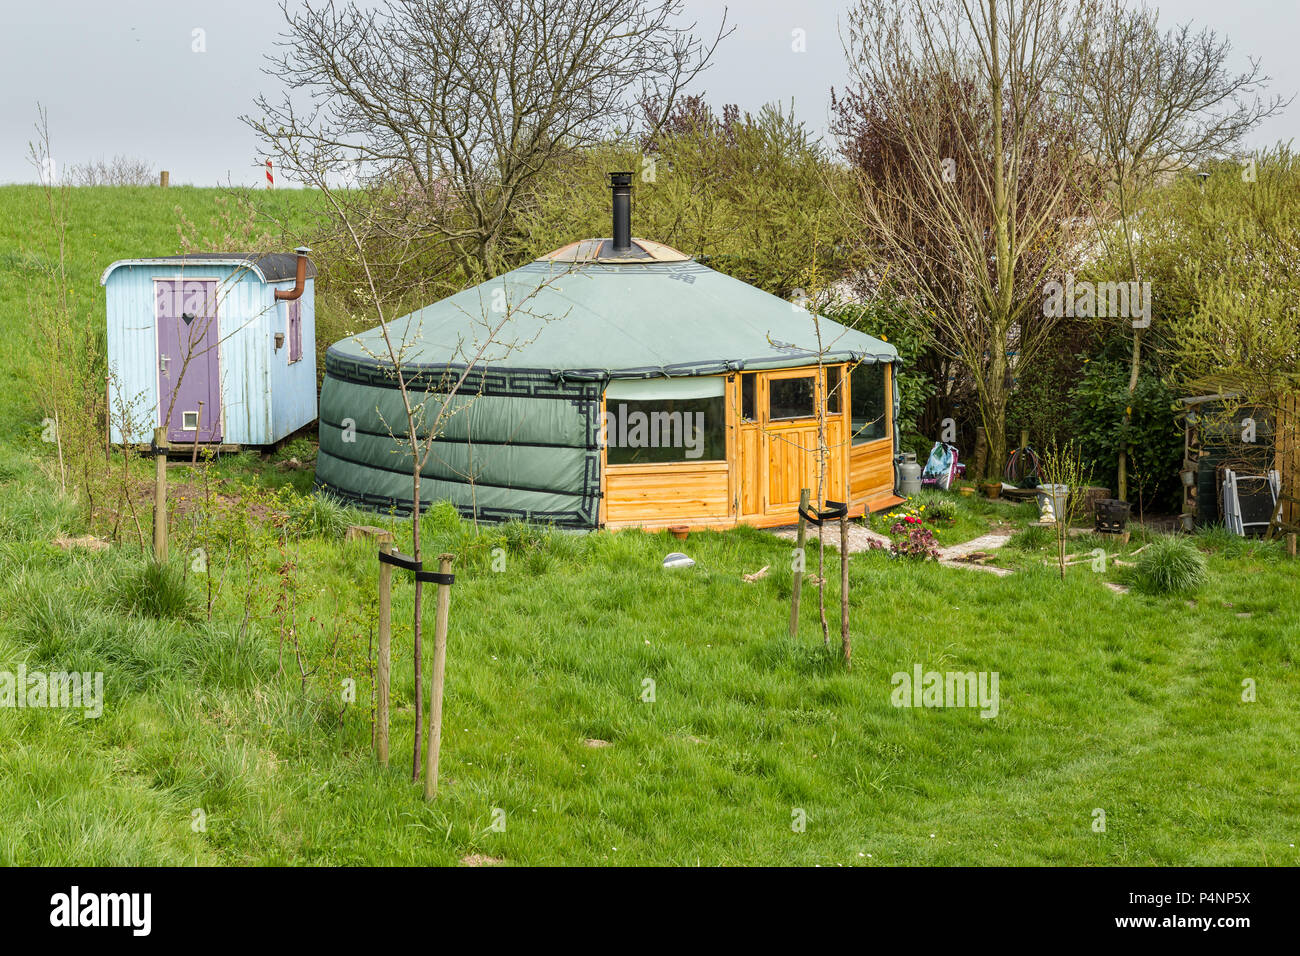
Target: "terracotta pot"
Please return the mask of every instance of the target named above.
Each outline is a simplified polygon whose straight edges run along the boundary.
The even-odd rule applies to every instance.
[[[689,526],[675,526],[668,529],[675,538],[679,540],[686,540],[689,533]]]
[[[992,482],[987,483],[982,483],[980,487],[982,492],[990,499],[997,499],[1000,497],[1001,487],[1000,483]]]
[[[976,490],[973,486],[962,486],[957,489],[961,495],[969,497],[974,495]]]

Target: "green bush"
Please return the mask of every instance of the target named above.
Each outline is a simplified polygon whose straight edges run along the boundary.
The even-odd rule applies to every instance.
[[[924,506],[924,519],[928,522],[951,522],[956,520],[958,513],[958,504],[954,499],[943,494],[934,492],[924,492],[913,501],[913,505],[919,509]]]
[[[111,606],[128,613],[156,619],[189,620],[196,616],[197,600],[180,565],[173,562],[161,564],[148,559],[140,566],[124,568],[108,587]]]
[[[286,530],[291,537],[317,537],[327,539],[338,539],[343,537],[353,517],[353,511],[331,495],[318,493],[293,500],[289,506]]]
[[[1031,525],[1013,535],[1008,542],[1009,546],[1021,551],[1038,551],[1056,543],[1056,536],[1052,528],[1044,525]]]
[[[1197,591],[1207,580],[1206,558],[1189,539],[1172,536],[1164,536],[1147,545],[1139,557],[1135,570],[1136,581],[1141,590],[1155,594],[1167,594]]]
[[[1179,393],[1154,375],[1142,374],[1131,397],[1128,391],[1129,366],[1125,360],[1101,357],[1088,362],[1081,380],[1070,393],[1070,403],[1075,410],[1072,427],[1086,462],[1092,466],[1095,480],[1114,491],[1117,487],[1117,458],[1121,448],[1132,448],[1128,469],[1129,488],[1128,497],[1137,510],[1139,481],[1146,510],[1179,504],[1180,486],[1177,475],[1183,452],[1183,433],[1174,409]],[[1125,409],[1132,406],[1132,419],[1125,424]]]

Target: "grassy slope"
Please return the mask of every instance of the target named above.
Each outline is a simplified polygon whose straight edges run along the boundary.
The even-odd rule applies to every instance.
[[[211,571],[231,575],[212,623],[153,620],[123,607],[120,595],[143,561],[130,547],[70,555],[48,544],[57,533],[83,529],[75,509],[54,499],[33,461],[40,446],[8,420],[0,437],[0,667],[105,670],[108,704],[99,721],[59,711],[0,711],[0,863],[452,863],[472,852],[520,863],[1171,863],[1296,864],[1300,684],[1293,669],[1300,607],[1296,568],[1270,547],[1211,557],[1211,583],[1195,600],[1112,594],[1085,565],[1058,582],[1037,551],[1005,557],[1021,570],[1010,578],[862,555],[852,561],[855,668],[846,674],[822,653],[814,601],[806,599],[800,641],[784,638],[790,584],[788,544],[754,531],[693,535],[683,548],[700,562],[692,571],[662,572],[657,562],[679,543],[643,533],[481,539],[443,514],[429,517],[427,548],[461,553],[452,608],[441,799],[427,806],[408,780],[411,731],[409,635],[398,625],[393,768],[381,772],[369,758],[368,681],[341,720],[319,701],[331,687],[322,681],[305,700],[295,679],[276,677],[275,548],[255,555],[259,611],[249,634],[239,637],[241,571],[217,557]],[[314,652],[323,644],[310,623],[371,602],[374,559],[366,544],[343,545],[328,529],[289,546],[299,565],[299,622]],[[999,671],[1002,714],[983,721],[974,710],[900,710],[890,705],[891,675],[921,663],[926,669]],[[85,211],[134,231],[77,268],[78,294],[93,295],[106,260],[159,250],[171,209],[153,194]],[[23,304],[8,286],[16,271],[5,239],[0,337],[16,340]],[[959,528],[977,530],[988,506],[963,502]],[[401,583],[393,619],[409,622],[412,588]],[[510,552],[504,573],[490,572],[488,548],[499,543]],[[1240,702],[1244,677],[1258,682],[1258,703]],[[238,458],[223,474],[259,474],[252,461]],[[794,807],[808,812],[807,832],[791,832]],[[494,807],[506,810],[505,832],[488,829]],[[740,578],[767,563],[770,576],[751,585]],[[1107,811],[1107,832],[1092,831],[1095,807]],[[21,190],[0,191],[0,209],[12,209]],[[191,828],[194,809],[207,813],[206,833]],[[655,680],[656,701],[641,701],[644,679]],[[590,749],[585,738],[611,740],[613,747]]]

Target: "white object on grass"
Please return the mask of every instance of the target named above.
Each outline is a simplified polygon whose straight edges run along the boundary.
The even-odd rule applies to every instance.
[[[685,554],[678,552],[674,552],[667,555],[662,562],[664,568],[687,568],[695,566],[695,562]]]

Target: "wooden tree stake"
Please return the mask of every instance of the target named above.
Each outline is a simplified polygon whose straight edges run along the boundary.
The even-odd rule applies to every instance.
[[[379,568],[378,619],[376,733],[376,752],[381,765],[387,768],[389,761],[389,724],[391,656],[391,584],[392,566],[380,560]],[[379,551],[386,554],[394,550],[390,541],[380,542]]]
[[[160,564],[166,562],[168,555],[167,524],[167,476],[166,472],[167,448],[166,428],[160,427],[154,430],[154,440],[156,448],[156,466],[154,500],[154,550],[155,560]]]
[[[196,416],[196,424],[192,449],[191,466],[197,465],[197,456],[199,445],[199,433],[201,428],[203,407],[204,403],[199,401]]]
[[[797,545],[799,556],[799,568],[802,568],[806,560],[805,548],[807,531],[804,513],[808,508],[810,500],[810,489],[802,488],[800,496],[800,512],[798,520]],[[789,627],[789,635],[792,639],[798,634],[799,614],[803,573],[802,569],[795,569],[793,579],[792,603]]]
[[[425,759],[425,781],[424,796],[426,800],[433,799],[437,793],[439,760],[442,725],[442,714],[451,585],[439,583],[437,587],[434,655],[427,743]],[[450,575],[454,554],[444,553],[439,556],[439,574]]]
[[[1297,533],[1291,532],[1286,535],[1286,543],[1288,556],[1292,558],[1297,558]]]
[[[849,609],[849,519],[846,513],[840,520],[841,593],[841,629],[842,651],[844,662],[847,668],[851,668],[851,649]]]

